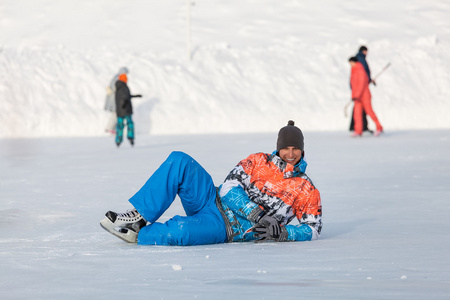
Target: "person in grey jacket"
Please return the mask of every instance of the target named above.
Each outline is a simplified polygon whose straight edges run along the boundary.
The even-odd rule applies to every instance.
[[[106,88],[107,92],[104,108],[105,111],[110,112],[110,116],[105,127],[105,132],[110,133],[116,135],[117,119],[115,99],[115,93],[116,89],[115,85],[117,81],[120,74],[128,74],[129,72],[128,68],[124,67],[121,67],[118,72],[111,80],[109,84]]]

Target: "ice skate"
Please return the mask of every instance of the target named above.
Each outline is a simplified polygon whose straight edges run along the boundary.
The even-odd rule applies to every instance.
[[[132,243],[136,243],[138,234],[142,227],[146,226],[146,222],[144,218],[138,213],[136,209],[132,209],[124,213],[117,213],[109,211],[104,215],[106,216],[100,223],[101,227],[112,234],[118,237],[127,242]]]
[[[377,130],[374,135],[374,136],[378,137],[379,136],[383,133],[383,130]]]

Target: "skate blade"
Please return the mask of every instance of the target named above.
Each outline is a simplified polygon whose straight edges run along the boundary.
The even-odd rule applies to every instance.
[[[128,232],[125,233],[118,231],[112,222],[107,218],[104,218],[100,223],[101,227],[113,235],[129,243],[136,243],[138,234],[132,230],[124,229]]]

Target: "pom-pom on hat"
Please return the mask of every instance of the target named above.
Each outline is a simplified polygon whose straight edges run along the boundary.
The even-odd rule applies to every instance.
[[[127,75],[123,73],[124,74],[120,74],[118,78],[120,81],[127,83]]]
[[[302,132],[299,128],[295,126],[295,122],[291,120],[289,120],[287,126],[281,128],[278,134],[277,145],[277,151],[284,149],[291,146],[299,149],[303,151],[304,149],[304,138]]]

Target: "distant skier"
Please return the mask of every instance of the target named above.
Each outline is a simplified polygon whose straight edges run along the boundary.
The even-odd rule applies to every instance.
[[[126,122],[127,128],[127,137],[131,144],[134,145],[134,124],[132,120],[133,109],[132,108],[131,98],[136,97],[141,97],[141,95],[131,95],[129,89],[127,85],[127,77],[126,73],[123,73],[118,76],[118,79],[115,84],[116,89],[115,96],[116,111],[117,117],[116,140],[116,145],[119,147],[122,142],[123,138],[124,122]]]
[[[371,101],[371,94],[369,88],[369,79],[363,65],[358,60],[356,57],[351,57],[349,61],[351,68],[351,74],[350,79],[352,94],[352,101],[354,101],[354,112],[353,116],[355,127],[354,125],[354,130],[353,137],[362,136],[363,130],[363,110],[367,113],[376,124],[376,130],[375,135],[377,136],[382,133],[383,129],[375,113],[372,108]]]
[[[369,84],[371,83],[375,85],[377,85],[376,84],[375,80],[372,80],[369,66],[366,60],[366,57],[368,52],[368,48],[365,46],[361,46],[359,49],[358,54],[357,52],[356,57],[361,64],[363,65],[367,75],[369,79]],[[363,131],[367,131],[371,133],[374,133],[368,128],[368,124],[366,112],[363,109],[362,119],[363,117]],[[349,129],[350,131],[354,131],[354,120],[353,116],[354,112],[354,108],[352,111],[352,116]]]
[[[292,121],[288,121],[288,125],[279,130],[276,149],[272,154],[260,153],[252,154],[238,163],[217,190],[210,175],[190,156],[181,152],[172,152],[163,164],[158,168],[144,185],[129,201],[135,208],[124,213],[107,212],[105,217],[100,223],[104,229],[127,242],[151,245],[196,245],[234,242],[257,241],[308,241],[318,239],[322,226],[322,206],[319,192],[305,173],[307,164],[304,160],[304,141],[302,131]],[[170,206],[178,194],[187,216],[176,216],[163,223],[156,222]],[[288,225],[295,216],[300,225]]]
[[[106,125],[105,130],[107,133],[116,134],[117,120],[116,108],[115,99],[115,93],[116,89],[115,85],[117,81],[120,74],[129,74],[129,70],[125,67],[121,67],[123,68],[120,68],[118,73],[114,76],[110,82],[110,83],[107,88],[107,94],[106,96],[104,109],[107,111],[111,112],[111,113]]]

